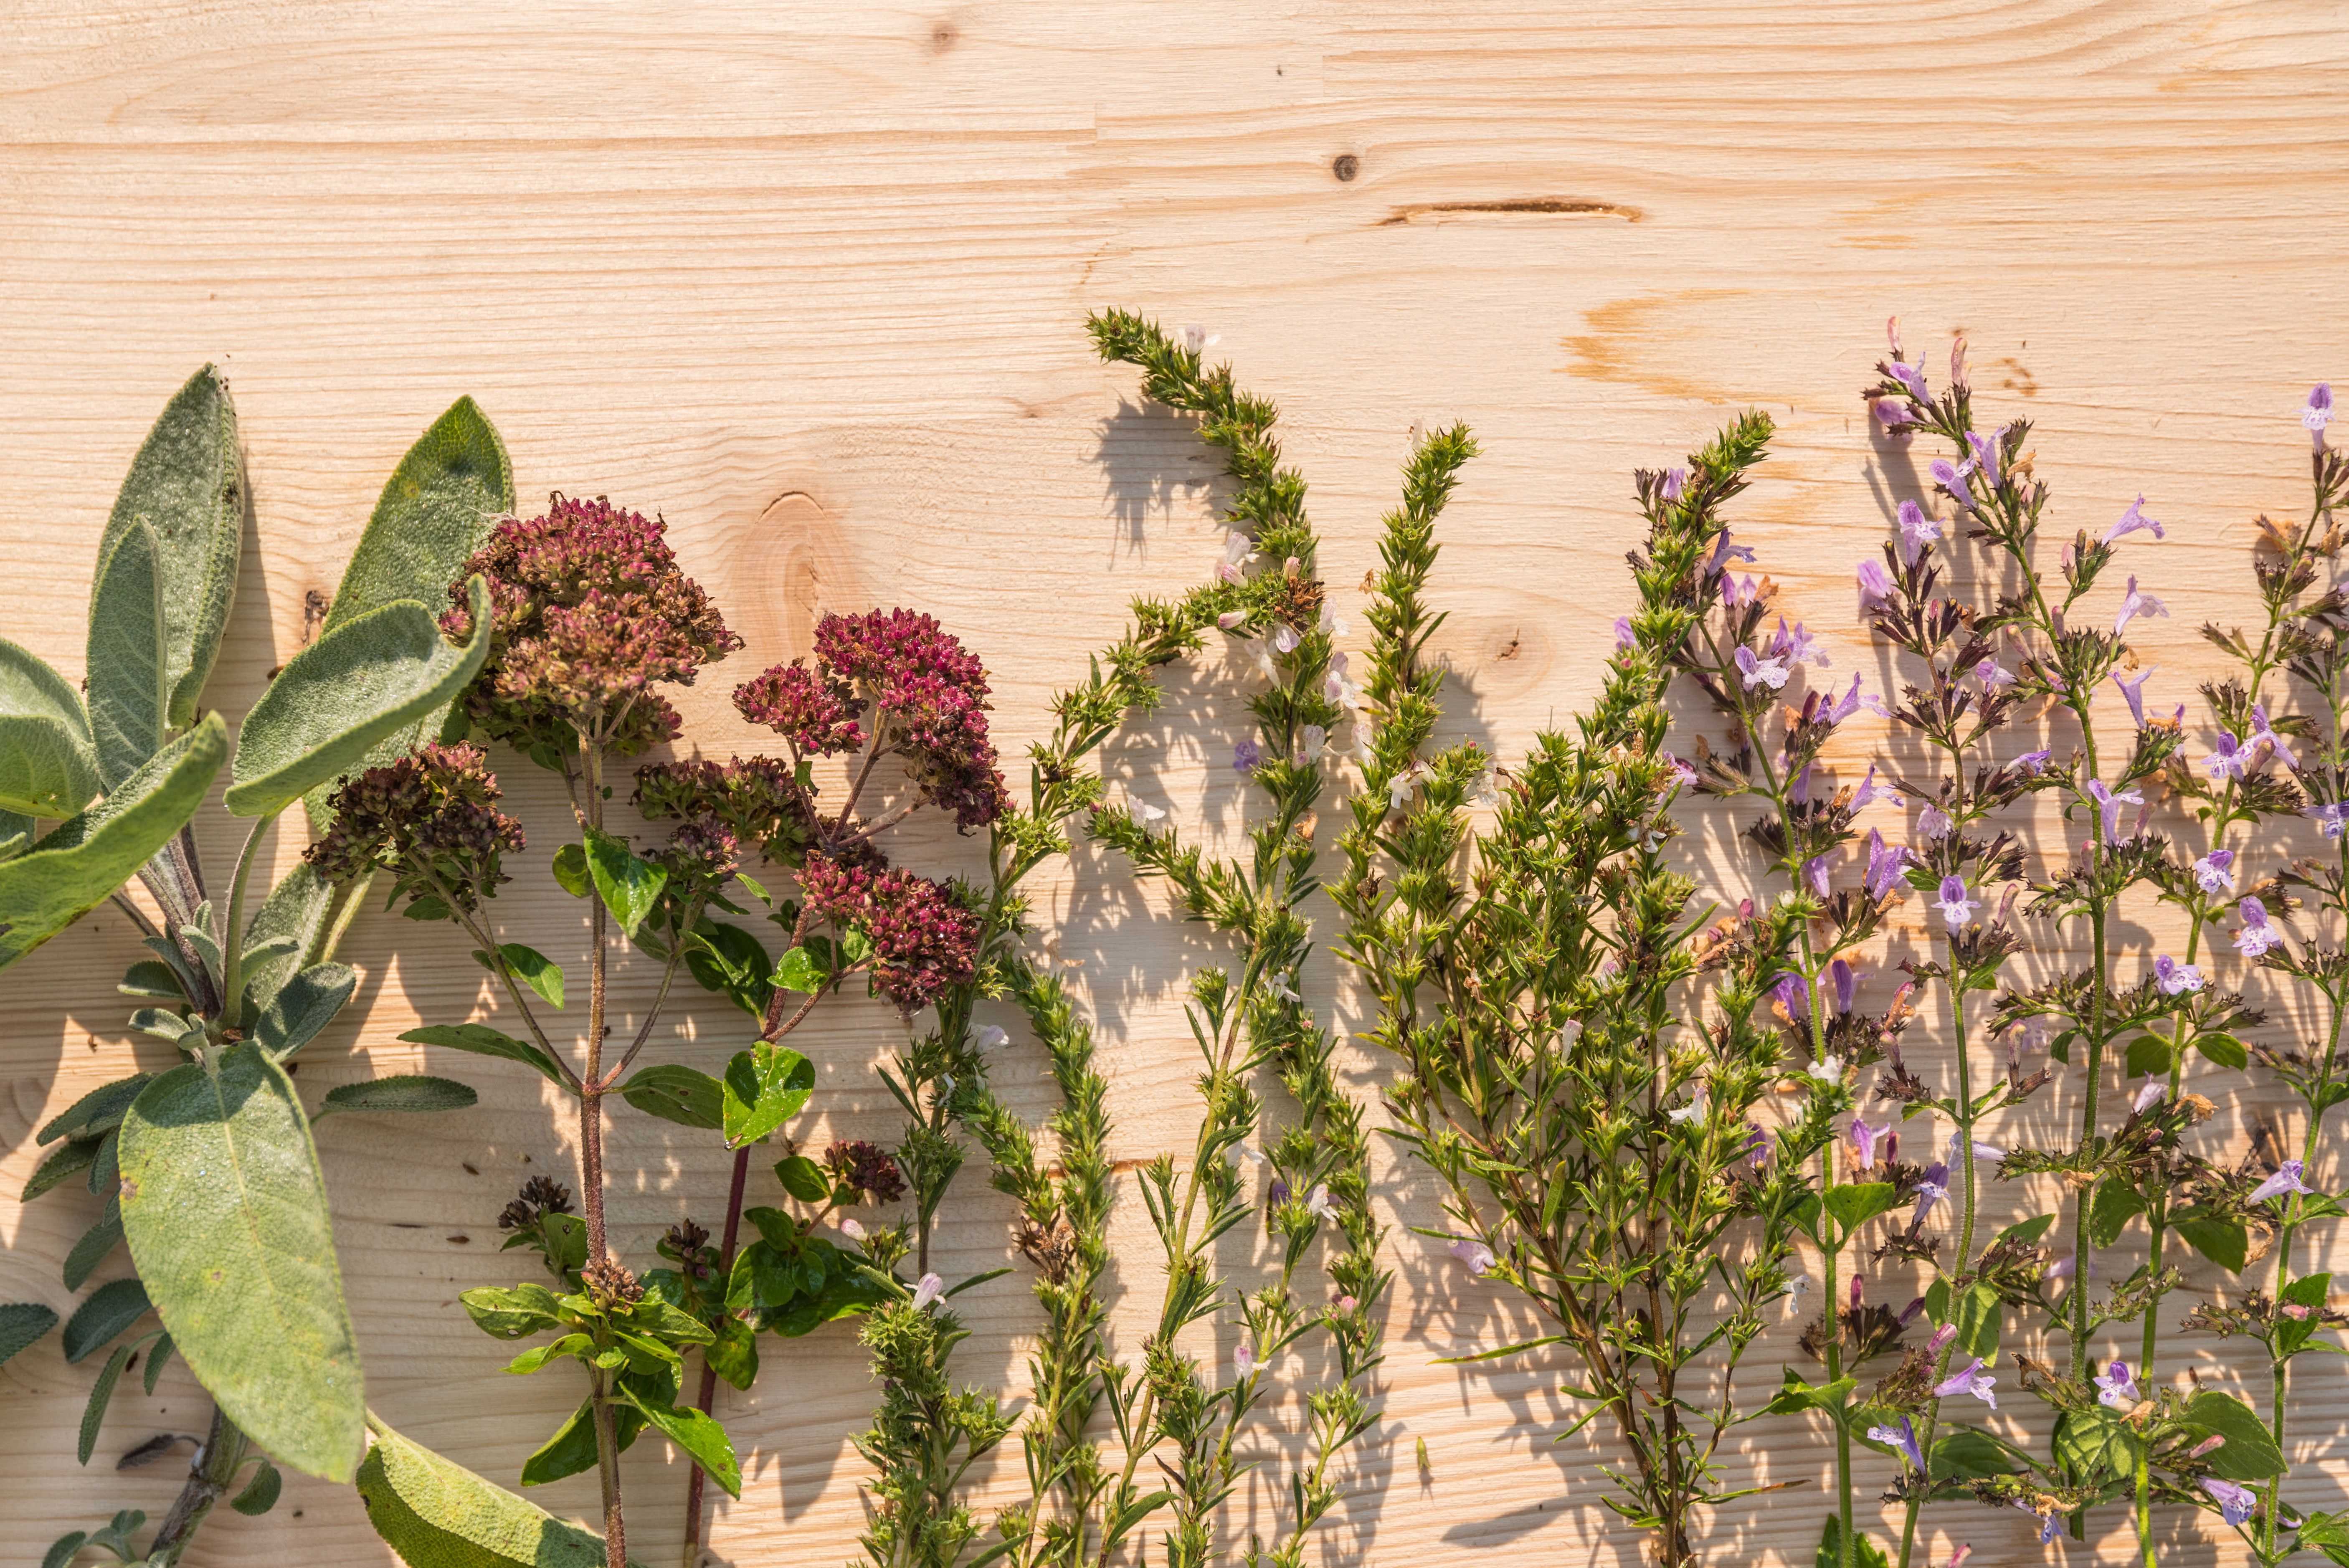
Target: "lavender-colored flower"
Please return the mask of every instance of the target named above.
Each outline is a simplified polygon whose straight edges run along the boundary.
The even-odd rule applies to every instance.
[[[1930,466],[1930,470],[1937,481],[1966,510],[1973,510],[1975,505],[1971,492],[1965,480],[1971,468],[1971,462],[1961,466],[1951,464],[1947,459],[1936,459]]]
[[[1773,987],[1773,995],[1790,1018],[1798,1021],[1806,1019],[1809,1016],[1809,988],[1803,976],[1790,971],[1779,976]]]
[[[2116,793],[2109,789],[2101,780],[2091,779],[2085,784],[2085,790],[2097,805],[2101,812],[2104,838],[2109,842],[2117,839],[2120,807],[2125,803],[2144,804],[2143,796],[2137,789],[2130,788]]]
[[[1300,760],[1310,761],[1318,757],[1328,741],[1328,732],[1325,727],[1309,724],[1303,727],[1300,735]]]
[[[1493,1269],[1495,1260],[1493,1251],[1482,1242],[1471,1237],[1454,1237],[1447,1249],[1453,1256],[1467,1264],[1473,1275],[1483,1276]]]
[[[1308,1195],[1306,1206],[1309,1213],[1319,1219],[1330,1219],[1334,1217],[1334,1211],[1327,1183],[1317,1183]]]
[[[2303,809],[2303,814],[2309,815],[2318,825],[2324,838],[2329,841],[2337,841],[2342,838],[2345,824],[2349,824],[2349,802],[2331,802]]]
[[[2116,614],[2113,634],[2117,637],[2129,621],[2138,615],[2167,617],[2168,614],[2165,603],[2158,598],[2138,589],[2137,578],[2132,573],[2128,579],[2124,599]]]
[[[1831,1052],[1809,1065],[1806,1069],[1806,1076],[1822,1084],[1831,1087],[1843,1083],[1847,1066],[1840,1055]]]
[[[1928,1340],[1924,1348],[1928,1357],[1937,1356],[1956,1337],[1957,1330],[1955,1324],[1945,1324],[1937,1327]]]
[[[940,1298],[944,1292],[944,1283],[940,1275],[933,1272],[923,1274],[917,1283],[912,1300],[912,1305],[916,1311],[924,1308]]]
[[[1871,558],[1860,561],[1856,567],[1862,618],[1889,601],[1895,593],[1895,583],[1886,567],[1878,561]]]
[[[1702,1120],[1707,1117],[1709,1106],[1704,1084],[1701,1082],[1695,1088],[1691,1102],[1686,1106],[1666,1109],[1668,1121],[1674,1125],[1683,1125]]]
[[[2213,780],[2241,779],[2249,758],[2231,731],[2220,730],[2215,751],[2204,758],[2203,767]]]
[[[2147,1079],[2132,1100],[2132,1113],[2140,1115],[2167,1098],[2168,1086],[2158,1076],[2148,1073]]]
[[[1725,530],[1717,539],[1714,550],[1708,562],[1707,572],[1720,571],[1733,561],[1751,564],[1757,562],[1757,555],[1752,547],[1733,543],[1730,533]]]
[[[1637,640],[1630,619],[1628,615],[1618,616],[1614,624],[1615,645],[1619,648],[1636,647]]]
[[[1785,687],[1790,673],[1782,660],[1775,657],[1758,657],[1750,647],[1739,646],[1733,657],[1747,690],[1765,686],[1774,690]]]
[[[1253,542],[1245,534],[1231,531],[1227,534],[1224,554],[1216,569],[1218,577],[1226,583],[1237,584],[1243,580],[1242,567],[1253,553]]]
[[[2263,704],[2254,704],[2251,709],[2252,727],[2244,744],[2254,748],[2264,744],[2290,769],[2297,770],[2300,766],[2295,756],[2273,728],[2266,714]]]
[[[2160,988],[2167,995],[2173,996],[2199,991],[2203,987],[2204,979],[2198,966],[2189,963],[2180,963],[2166,954],[2157,957],[2154,967]]]
[[[1889,1121],[1882,1128],[1871,1127],[1856,1115],[1848,1130],[1854,1151],[1854,1168],[1860,1171],[1871,1170],[1877,1162],[1879,1142],[1891,1129]]]
[[[1875,399],[1873,406],[1874,415],[1888,431],[1897,432],[1912,421],[1904,405],[1891,397]]]
[[[2223,1435],[2215,1433],[2195,1445],[2188,1453],[2189,1459],[2201,1459],[2225,1446],[2226,1440]]]
[[[1878,769],[1875,765],[1871,765],[1866,777],[1855,791],[1851,803],[1851,810],[1857,811],[1878,800],[1885,800],[1897,807],[1905,805],[1905,799],[1890,785],[1878,786],[1876,782]]]
[[[2251,1490],[2239,1484],[2211,1477],[2199,1478],[2199,1483],[2219,1504],[2222,1517],[2228,1525],[2240,1527],[2258,1511],[2258,1498]]]
[[[1284,655],[1293,652],[1301,643],[1301,634],[1296,627],[1284,624],[1277,628],[1271,637],[1272,645],[1278,653]]]
[[[1940,912],[1949,929],[1953,933],[1962,929],[1979,903],[1969,897],[1965,882],[1955,873],[1943,877],[1940,889],[1940,896],[1931,906]]]
[[[1234,1368],[1238,1377],[1244,1379],[1252,1377],[1257,1365],[1255,1350],[1249,1342],[1244,1339],[1235,1348],[1233,1357]]]
[[[2017,676],[1998,664],[1994,658],[1986,657],[1977,662],[1972,673],[1986,693],[1993,694],[2013,684]]]
[[[1837,1011],[1848,1014],[1853,1006],[1860,981],[1866,977],[1866,972],[1857,971],[1845,959],[1839,957],[1831,962],[1827,974],[1835,995]]]
[[[1686,468],[1675,467],[1664,470],[1661,480],[1661,495],[1666,501],[1676,503],[1682,500],[1690,474]]]
[[[1252,738],[1243,738],[1235,744],[1232,766],[1234,769],[1244,773],[1251,771],[1258,766],[1262,759],[1262,748],[1258,742]]]
[[[1931,841],[1939,841],[1948,836],[1953,825],[1951,818],[1936,805],[1927,804],[1920,810],[1916,828],[1921,836]]]
[[[1970,1393],[1993,1409],[1997,1408],[1994,1377],[1982,1371],[1982,1358],[1977,1356],[1965,1366],[1934,1387],[1933,1393],[1938,1398],[1947,1398],[1959,1393]]]
[[[1745,1156],[1754,1169],[1758,1170],[1767,1163],[1771,1146],[1768,1133],[1759,1126],[1748,1123],[1746,1127],[1747,1135],[1744,1148]]]
[[[2312,390],[2302,412],[2302,421],[2310,433],[2313,448],[2320,452],[2325,449],[2325,430],[2333,417],[2333,395],[2329,383],[2319,383]]]
[[[1903,500],[1898,508],[1897,520],[1900,531],[1904,560],[1914,562],[1921,546],[1941,539],[1940,523],[1928,514],[1913,500]]]
[[[1907,846],[1887,844],[1879,830],[1871,829],[1868,842],[1868,860],[1865,876],[1865,885],[1871,898],[1879,901],[1889,896],[1900,883],[1902,870],[1915,859]]]
[[[1893,1449],[1906,1456],[1912,1466],[1920,1473],[1926,1469],[1922,1450],[1910,1417],[1903,1415],[1898,1429],[1880,1425],[1872,1427],[1866,1432],[1868,1439]]]
[[[2150,531],[2157,540],[2167,538],[2163,523],[2143,515],[2144,496],[2140,495],[2106,531],[2101,538],[2100,543],[2109,544],[2128,534],[2142,531]]]
[[[1831,667],[1831,658],[1799,621],[1790,631],[1782,615],[1770,647],[1771,656],[1783,658],[1791,665],[1808,662],[1823,668]]]
[[[2016,1498],[2013,1501],[2013,1506],[2034,1516],[2040,1522],[2039,1544],[2044,1545],[2053,1542],[2060,1526],[2060,1516],[2051,1511],[2043,1513],[2027,1499]]]
[[[1965,433],[1974,468],[1994,491],[2002,483],[2000,453],[2009,427],[2001,427],[1986,438],[1971,430]]]
[[[2110,1362],[2106,1371],[2093,1379],[2098,1390],[2099,1403],[2109,1408],[2127,1409],[2134,1408],[2141,1397],[2127,1363],[2116,1358]]]
[[[1830,852],[1816,856],[1803,863],[1802,879],[1822,901],[1831,896]]]
[[[1660,752],[1660,758],[1666,763],[1675,782],[1684,787],[1693,786],[1698,782],[1699,775],[1692,765],[1669,751]]]
[[[2156,671],[2157,666],[2148,666],[2137,674],[2134,680],[2124,680],[2116,670],[2110,677],[2127,702],[2135,726],[2142,729],[2145,724],[2143,703],[2143,688]]]
[[[1921,403],[1931,401],[1926,378],[1920,368],[1909,366],[1896,358],[1888,365],[1887,368],[1892,378],[1904,387],[1914,399]]]
[[[2206,892],[2217,893],[2231,889],[2234,880],[2231,868],[2235,856],[2234,851],[2221,849],[2213,851],[2192,865],[2199,885]]]
[[[1952,385],[1960,391],[1967,390],[1969,387],[1966,365],[1966,345],[1962,335],[1953,338],[1951,353],[1950,364]],[[1967,438],[1979,444],[1977,439],[1970,430]]]
[[[2302,1161],[2293,1159],[2284,1161],[2276,1172],[2256,1186],[2248,1197],[2250,1202],[2260,1202],[2281,1195],[2295,1194],[2305,1195],[2313,1194],[2315,1190],[2304,1182],[2304,1166]]]
[[[2022,754],[2015,760],[2016,768],[2027,776],[2034,776],[2048,765],[2052,755],[2052,748],[2044,748]]]
[[[2238,903],[2238,913],[2244,923],[2234,938],[2235,950],[2248,957],[2256,958],[2282,943],[2282,934],[2271,922],[2263,901],[2255,896],[2246,896]]]
[[[1917,1201],[1911,1220],[1912,1229],[1922,1222],[1935,1205],[1948,1198],[1949,1166],[1938,1161],[1926,1167],[1920,1175],[1917,1189]]]

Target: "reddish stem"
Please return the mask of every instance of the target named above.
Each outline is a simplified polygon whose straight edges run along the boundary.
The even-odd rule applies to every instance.
[[[736,1150],[716,1283],[721,1292],[727,1288],[735,1259],[750,1156],[750,1145]],[[685,1560],[686,1568],[697,1568],[703,1531],[703,1473],[697,1464],[689,1476]],[[718,1376],[704,1357],[697,1408],[705,1416],[712,1413]]]

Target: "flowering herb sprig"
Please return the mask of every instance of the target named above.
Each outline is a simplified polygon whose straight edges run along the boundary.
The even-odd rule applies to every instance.
[[[2242,664],[2241,677],[2203,686],[2218,731],[2213,749],[2194,763],[2174,758],[2169,781],[2205,823],[2207,851],[2189,867],[2174,867],[2170,894],[2190,918],[2189,965],[2205,930],[2254,966],[2301,983],[2322,1005],[2306,1010],[2323,1022],[2303,1050],[2246,1045],[2228,1030],[2235,1019],[2185,1018],[2173,1043],[2172,1092],[2189,1045],[2219,1065],[2238,1068],[2258,1060],[2299,1099],[2305,1122],[2299,1155],[2269,1150],[2263,1177],[2251,1163],[2210,1181],[2203,1227],[2220,1235],[2231,1272],[2243,1273],[2252,1259],[2247,1232],[2269,1235],[2275,1262],[2271,1285],[2196,1309],[2187,1324],[2262,1345],[2271,1377],[2268,1421],[2252,1423],[2265,1466],[2237,1463],[2221,1470],[2221,1480],[2184,1495],[2239,1532],[2261,1564],[2277,1563],[2304,1545],[2337,1557],[2349,1551],[2349,1521],[2319,1511],[2296,1519],[2283,1501],[2291,1363],[2301,1354],[2332,1346],[2315,1336],[2349,1324],[2328,1302],[2329,1274],[2295,1274],[2292,1247],[2305,1222],[2343,1214],[2342,1201],[2312,1185],[2325,1112],[2349,1095],[2339,1059],[2342,1020],[2349,1001],[2349,971],[2324,935],[2349,923],[2349,852],[2344,850],[2344,720],[2349,720],[2349,605],[2336,574],[2344,537],[2333,513],[2349,487],[2349,460],[2328,444],[2332,388],[2318,385],[2301,411],[2311,442],[2311,501],[2305,520],[2291,527],[2261,517],[2252,542],[2253,571],[2267,622],[2256,645],[2240,629],[2205,624],[2203,635]],[[2328,849],[2263,879],[2249,876],[2248,845],[2230,830],[2313,817]],[[2281,673],[2295,677],[2318,708],[2314,715],[2269,717],[2289,694],[2268,683]],[[2317,928],[2306,941],[2288,940],[2282,926],[2304,902]]]
[[[1628,1459],[1609,1505],[1649,1532],[1661,1563],[1693,1561],[1692,1516],[1741,1494],[1718,1488],[1713,1456],[1739,1416],[1733,1377],[1768,1304],[1786,1295],[1795,1234],[1816,1202],[1801,1171],[1816,1135],[1798,1129],[1775,1140],[1748,1120],[1777,1081],[1778,1037],[1755,1016],[1796,938],[1798,914],[1748,905],[1711,927],[1687,917],[1693,884],[1668,863],[1669,806],[1695,773],[1664,749],[1662,696],[1682,646],[1723,593],[1723,508],[1763,454],[1770,422],[1747,415],[1673,475],[1642,475],[1638,490],[1650,533],[1632,564],[1641,606],[1623,622],[1603,690],[1573,735],[1544,734],[1520,768],[1498,773],[1473,745],[1432,749],[1443,677],[1423,652],[1439,619],[1425,601],[1434,516],[1458,458],[1431,439],[1419,457],[1427,472],[1388,522],[1369,617],[1375,636],[1365,692],[1375,716],[1334,894],[1347,918],[1346,950],[1378,1002],[1372,1041],[1403,1059],[1387,1099],[1398,1131],[1444,1182],[1445,1226],[1432,1232],[1472,1275],[1496,1278],[1523,1292],[1553,1332],[1452,1359],[1481,1360],[1565,1343],[1579,1363],[1574,1393],[1611,1426]],[[1685,981],[1707,976],[1712,1006],[1686,1012]],[[1694,1315],[1714,1308],[1721,1326],[1699,1330]],[[1494,812],[1489,828],[1472,827],[1475,804]]]

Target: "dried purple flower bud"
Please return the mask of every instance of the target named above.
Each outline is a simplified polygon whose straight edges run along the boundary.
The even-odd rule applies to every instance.
[[[349,882],[379,868],[394,872],[397,891],[412,901],[446,894],[458,911],[470,912],[508,878],[502,872],[502,854],[524,848],[523,829],[492,804],[502,797],[481,751],[473,746],[427,744],[395,760],[343,780],[328,799],[335,819],[325,835],[305,849],[304,858],[330,882]]]
[[[642,1301],[645,1294],[643,1286],[636,1274],[615,1256],[608,1253],[588,1263],[581,1271],[582,1286],[591,1301],[599,1308],[608,1313],[633,1305]]]
[[[854,1189],[864,1199],[878,1204],[895,1203],[904,1196],[905,1186],[902,1173],[892,1156],[879,1146],[864,1140],[838,1140],[830,1145],[824,1155],[824,1163],[833,1171],[836,1186],[843,1185]]]
[[[757,757],[719,763],[701,759],[646,765],[637,770],[633,803],[647,820],[678,820],[684,822],[672,844],[688,861],[716,846],[721,833],[737,844],[756,845],[764,857],[780,864],[796,864],[810,842],[813,830],[810,805],[798,787],[791,765],[777,758]]]
[[[903,872],[879,872],[812,854],[800,872],[809,908],[821,918],[862,931],[874,944],[873,985],[908,1016],[934,1001],[949,987],[969,982],[976,972],[978,920],[946,885]]]

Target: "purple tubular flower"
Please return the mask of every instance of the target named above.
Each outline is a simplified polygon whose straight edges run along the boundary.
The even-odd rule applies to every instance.
[[[1744,1146],[1745,1155],[1754,1168],[1758,1170],[1767,1162],[1771,1147],[1768,1134],[1762,1127],[1748,1123],[1746,1127],[1747,1135]]]
[[[2251,1490],[2236,1483],[2210,1477],[2199,1478],[2199,1484],[2217,1501],[2225,1522],[2230,1526],[2240,1527],[2257,1511],[2258,1498]]]
[[[1927,804],[1920,810],[1917,824],[1918,832],[1928,840],[1938,841],[1948,836],[1953,826],[1951,819],[1936,805]]]
[[[1851,802],[1851,810],[1856,811],[1878,799],[1887,800],[1896,807],[1906,805],[1904,799],[1890,786],[1878,786],[1876,782],[1877,766],[1871,765],[1866,777],[1856,790]]]
[[[2163,523],[2143,515],[2144,498],[2141,494],[2106,531],[2100,540],[2101,543],[2109,544],[2128,534],[2142,531],[2150,531],[2157,540],[2167,538]]]
[[[2099,780],[2092,779],[2085,783],[2085,791],[2099,807],[2105,840],[2112,841],[2117,839],[2119,812],[2122,803],[2144,804],[2141,791],[2133,788],[2116,793]]]
[[[2124,680],[2116,671],[2110,677],[2128,704],[2135,727],[2144,728],[2143,688],[2156,671],[2157,666],[2148,666],[2137,674],[2134,680]]]
[[[1724,531],[1717,539],[1715,549],[1708,563],[1707,571],[1718,571],[1733,561],[1752,564],[1758,560],[1753,547],[1733,544],[1730,532]]]
[[[1454,1239],[1447,1249],[1453,1256],[1468,1264],[1473,1275],[1483,1276],[1494,1267],[1495,1255],[1489,1246],[1472,1237],[1460,1236]]]
[[[1831,658],[1799,621],[1790,631],[1782,615],[1770,650],[1773,656],[1784,658],[1790,664],[1812,663],[1822,668],[1830,667]]]
[[[2281,1195],[2292,1194],[2308,1195],[2315,1191],[2303,1181],[2304,1168],[2302,1161],[2294,1159],[2283,1161],[2276,1172],[2253,1189],[2248,1201],[2260,1202]]]
[[[1676,782],[1684,787],[1696,785],[1699,776],[1692,766],[1668,751],[1660,752],[1661,758],[1668,765]]]
[[[1831,896],[1831,883],[1828,862],[1831,855],[1822,854],[1806,861],[1802,869],[1805,881],[1817,896],[1823,900]]]
[[[1945,1324],[1936,1328],[1926,1344],[1925,1351],[1928,1356],[1937,1356],[1956,1336],[1957,1329],[1954,1324]]]
[[[2052,748],[2044,748],[2023,754],[2016,758],[2014,765],[2027,776],[2034,776],[2047,766],[2052,756]]]
[[[1895,591],[1895,584],[1887,568],[1878,560],[1865,559],[1857,564],[1857,576],[1860,599],[1860,611],[1863,617],[1891,599]]]
[[[1921,1223],[1935,1205],[1948,1197],[1949,1167],[1946,1163],[1938,1161],[1923,1169],[1917,1190],[1917,1201],[1911,1222],[1912,1227]]]
[[[2094,1382],[2099,1390],[2098,1398],[2100,1403],[2109,1408],[2124,1409],[2132,1408],[2140,1400],[2140,1395],[2127,1361],[2116,1358],[2110,1362],[2106,1372],[2095,1377]]]
[[[1913,562],[1922,546],[1941,538],[1939,521],[1928,516],[1914,500],[1905,500],[1900,503],[1897,512],[1904,559]],[[1937,469],[1945,465],[1936,464]]]
[[[1940,884],[1939,897],[1932,906],[1940,912],[1948,927],[1952,933],[1962,930],[1979,902],[1969,897],[1967,887],[1961,877],[1953,873],[1944,877]]]
[[[1848,1131],[1855,1152],[1854,1168],[1863,1171],[1871,1169],[1877,1163],[1878,1142],[1890,1129],[1890,1122],[1882,1128],[1872,1128],[1856,1115]]]
[[[2217,893],[2229,890],[2233,884],[2231,867],[2235,857],[2234,851],[2215,850],[2193,864],[2199,885],[2206,892]]]
[[[1994,491],[2002,483],[1999,453],[2008,428],[2002,427],[1985,438],[1970,430],[1965,433],[1975,469],[1981,473]]]
[[[1747,690],[1764,686],[1775,691],[1786,686],[1790,673],[1783,661],[1775,657],[1757,657],[1750,647],[1739,646],[1733,660]]]
[[[1997,1408],[1994,1377],[1982,1371],[1982,1359],[1978,1356],[1971,1358],[1968,1364],[1934,1387],[1933,1393],[1938,1398],[1946,1398],[1961,1393],[1970,1393],[1993,1409]]]
[[[2254,727],[2244,743],[2253,748],[2265,744],[2290,769],[2298,770],[2300,765],[2294,756],[2271,725],[2262,705],[2255,704],[2251,710]]]
[[[1874,415],[1888,431],[1898,431],[1912,421],[1904,405],[1894,399],[1887,397],[1875,400],[1873,407]]]
[[[1963,467],[1951,464],[1947,459],[1936,459],[1930,466],[1930,470],[1938,483],[1956,500],[1962,508],[1971,511],[1976,506],[1965,478],[1971,468],[1971,462]]]
[[[1835,994],[1837,1011],[1848,1014],[1852,1007],[1860,980],[1866,977],[1864,972],[1857,971],[1845,959],[1838,957],[1830,964],[1828,975]]]
[[[1619,648],[1634,647],[1637,640],[1629,615],[1618,616],[1614,624],[1614,630],[1616,645]]]
[[[2319,383],[2312,390],[2302,412],[2302,422],[2311,434],[2313,449],[2321,452],[2326,448],[2325,430],[2333,417],[2333,394],[2329,383]]]
[[[2247,758],[2234,735],[2230,731],[2220,730],[2216,750],[2204,759],[2203,765],[2211,779],[2237,779],[2242,777]]]
[[[1926,378],[1920,369],[1908,365],[1896,358],[1887,367],[1889,374],[1918,402],[1928,402],[1931,400]]]
[[[2039,1542],[2043,1545],[2052,1542],[2059,1528],[2060,1517],[2053,1512],[2042,1513],[2026,1499],[2017,1497],[2013,1501],[2013,1506],[2035,1516],[2040,1522]]]
[[[2176,995],[2196,992],[2202,988],[2204,981],[2198,965],[2190,964],[2180,964],[2168,954],[2157,956],[2154,968],[2161,989],[2166,995]]]
[[[1807,985],[1798,974],[1789,972],[1781,975],[1773,987],[1774,995],[1790,1017],[1799,1021],[1809,1016],[1809,996]]]
[[[1889,895],[1899,883],[1901,872],[1914,858],[1906,845],[1888,845],[1878,830],[1870,829],[1868,860],[1865,878],[1866,887],[1871,898],[1880,901]]]
[[[2014,683],[2016,676],[1999,665],[1994,658],[1987,657],[1978,661],[1972,673],[1987,693],[1994,693]]]
[[[1676,503],[1682,500],[1689,476],[1689,471],[1686,468],[1674,467],[1664,471],[1661,481],[1661,495],[1666,501]]]
[[[2161,600],[2138,589],[2136,577],[2132,574],[2128,579],[2124,599],[2116,617],[2114,634],[2118,637],[2129,621],[2139,614],[2167,618],[2168,614],[2166,605]]]
[[[2238,904],[2238,912],[2244,923],[2234,939],[2236,950],[2248,957],[2257,958],[2282,942],[2281,933],[2271,923],[2264,902],[2255,896],[2245,896]]]
[[[1898,1429],[1879,1425],[1870,1428],[1867,1434],[1868,1439],[1893,1449],[1907,1457],[1910,1464],[1920,1473],[1925,1470],[1925,1463],[1920,1445],[1910,1418],[1904,1415]]]
[[[1243,738],[1235,745],[1232,767],[1236,771],[1251,772],[1262,760],[1261,746],[1253,738]]]
[[[2349,823],[2349,803],[2333,802],[2303,809],[2303,813],[2311,816],[2317,823],[2324,838],[2329,841],[2338,841],[2343,835],[2345,823]]]

